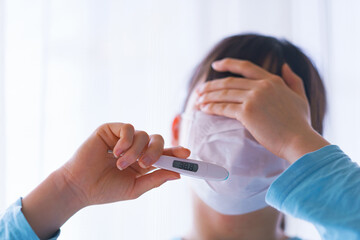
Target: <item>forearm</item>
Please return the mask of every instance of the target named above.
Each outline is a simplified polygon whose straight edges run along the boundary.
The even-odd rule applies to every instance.
[[[40,239],[45,239],[50,237],[74,214],[79,210],[84,207],[84,204],[79,201],[75,194],[74,190],[66,180],[63,174],[58,170],[53,173],[48,177],[36,188],[27,196],[22,201],[23,204],[22,211],[27,220]]]
[[[273,182],[268,191],[266,199],[269,204],[279,210],[285,213],[312,223],[317,227],[324,239],[359,239],[360,235],[360,215],[355,213],[360,212],[360,200],[358,197],[360,190],[360,170],[359,166],[351,161],[349,157],[342,152],[337,146],[331,145],[314,152],[307,154],[298,160]]]

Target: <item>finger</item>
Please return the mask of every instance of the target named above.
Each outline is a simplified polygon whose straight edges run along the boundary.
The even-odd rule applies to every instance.
[[[201,84],[197,89],[197,91],[200,95],[206,92],[217,91],[215,90],[226,89],[237,89],[248,90],[253,88],[254,84],[254,80],[244,78],[226,77],[228,78],[219,79],[206,82]]]
[[[160,135],[152,135],[151,134],[150,139],[148,146],[146,150],[143,154],[139,160],[139,164],[142,168],[146,168],[150,166],[156,162],[160,157],[163,151],[164,147],[164,140],[162,136]]]
[[[307,100],[304,86],[302,79],[296,74],[292,71],[288,64],[284,64],[282,67],[282,76],[287,85],[295,92]]]
[[[246,97],[247,90],[234,90],[230,89],[232,90],[220,90],[206,93],[198,97],[196,103],[197,105],[201,105],[206,104],[211,102],[212,103],[242,103],[244,100],[245,95]]]
[[[97,128],[95,132],[93,133],[100,137],[103,142],[107,145],[108,149],[113,149],[115,145],[119,139],[120,133],[120,131],[124,124],[122,123],[106,123]]]
[[[237,115],[240,110],[241,110],[242,104],[236,103],[208,103],[210,104],[200,105],[200,110],[208,114],[210,114],[228,117],[230,118],[237,119]]]
[[[134,138],[132,146],[118,159],[117,163],[117,167],[121,170],[123,170],[135,162],[140,156],[147,146],[149,141],[149,137],[147,133],[143,131],[136,131],[134,135]]]
[[[143,194],[144,193],[152,189],[160,186],[164,183],[171,180],[175,180],[180,178],[180,176],[178,173],[166,170],[160,169],[162,170],[157,170],[148,174],[142,176],[137,178],[135,182],[134,188],[132,194],[132,198],[137,198]]]
[[[178,147],[167,148],[163,150],[162,155],[172,156],[185,159],[189,157],[191,152],[190,151],[189,149],[180,146],[176,146]],[[157,168],[151,166],[147,168],[143,169],[145,168],[140,167],[138,163],[133,163],[131,166],[131,168],[139,174],[138,176],[143,175],[155,169]]]
[[[221,72],[225,72],[227,71],[240,75],[244,76],[245,78],[258,79],[260,79],[265,78],[273,74],[268,72],[264,69],[257,65],[249,61],[237,59],[230,58],[226,58],[221,60],[213,62],[212,66],[214,70]]]
[[[135,129],[134,128],[131,124],[125,124],[120,128],[119,133],[119,139],[116,144],[113,150],[114,156],[117,158],[128,149],[132,145],[134,136]]]
[[[167,148],[163,150],[163,155],[172,156],[180,158],[184,158],[184,159],[189,157],[191,152],[190,151],[189,149],[179,146],[177,147]]]
[[[128,167],[128,169],[130,168],[134,171],[136,172],[136,177],[138,177],[144,175],[153,170],[157,168],[152,166],[151,166],[147,168],[143,168],[138,164],[140,163],[136,162],[134,163]]]

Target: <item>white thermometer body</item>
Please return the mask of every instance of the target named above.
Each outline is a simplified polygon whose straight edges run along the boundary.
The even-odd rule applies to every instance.
[[[190,159],[185,159],[162,155],[159,159],[153,166],[164,169],[180,173],[180,174],[196,178],[199,178],[207,180],[213,180],[222,181],[227,179],[229,175],[228,171],[224,168],[218,165],[201,161]]]

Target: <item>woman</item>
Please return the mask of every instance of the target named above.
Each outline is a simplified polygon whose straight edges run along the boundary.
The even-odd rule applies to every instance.
[[[249,34],[229,37],[219,43],[198,66],[189,86],[189,93],[185,101],[184,114],[176,117],[173,123],[173,144],[180,144],[190,148],[193,157],[223,165],[229,169],[231,175],[227,181],[219,183],[198,181],[191,184],[194,191],[194,229],[186,239],[287,239],[282,230],[283,217],[279,212],[265,204],[265,194],[272,181],[288,166],[285,161],[272,154],[258,144],[246,130],[244,126],[235,120],[227,118],[210,116],[199,111],[212,114],[211,110],[217,107],[224,109],[233,107],[229,103],[235,104],[238,96],[244,95],[244,90],[237,86],[239,79],[246,80],[242,76],[225,71],[215,71],[211,66],[212,62],[225,58],[248,60],[276,75],[281,75],[283,63],[287,63],[303,80],[307,98],[310,104],[311,122],[314,129],[321,134],[323,129],[323,121],[325,110],[325,91],[319,74],[309,59],[297,47],[286,41],[259,35]],[[203,82],[207,83],[206,87],[211,89],[211,83],[214,87],[222,79],[226,84],[205,92]]]

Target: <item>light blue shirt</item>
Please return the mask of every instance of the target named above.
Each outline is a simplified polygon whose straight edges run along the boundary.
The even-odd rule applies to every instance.
[[[4,212],[0,214],[0,239],[5,239],[10,240],[14,239],[39,240],[38,236],[35,233],[27,221],[21,210],[22,206],[21,197]],[[53,240],[57,239],[60,233],[59,229],[50,240]]]
[[[322,148],[312,153],[306,154],[292,165],[277,178],[270,187],[267,193],[266,200],[268,204],[285,213],[312,223],[317,229],[323,239],[330,240],[337,240],[342,239],[351,240],[360,239],[360,167],[355,163],[335,145],[331,145]]]

